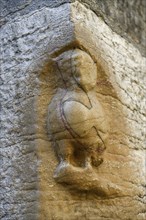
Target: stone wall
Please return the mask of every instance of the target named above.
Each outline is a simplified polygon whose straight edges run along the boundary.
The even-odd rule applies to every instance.
[[[146,27],[146,18],[145,14],[146,2],[145,0],[129,0],[131,1],[125,0],[103,0],[105,1],[97,0],[77,0],[93,11],[107,23],[112,29],[130,42],[131,42],[137,47],[145,57],[146,53],[145,33]],[[53,8],[63,4],[68,3],[75,2],[76,0],[33,0],[17,1],[19,0],[1,0],[1,24],[3,25],[9,20],[20,15],[24,15],[32,11],[40,10],[40,8],[47,7]]]
[[[142,4],[137,4],[133,1],[104,1],[104,4],[99,1],[82,1],[83,4],[77,2],[69,3],[71,1],[20,1],[2,1],[2,6],[1,49],[2,53],[1,72],[1,109],[0,116],[2,124],[1,129],[1,220],[8,220],[24,219],[29,220],[40,219],[45,220],[72,219],[116,219],[127,219],[141,220],[146,218],[145,199],[145,159],[145,107],[145,59],[142,55],[144,51],[144,16]],[[98,67],[99,79],[96,90],[97,99],[103,104],[110,126],[109,137],[107,143],[107,149],[104,156],[105,161],[99,170],[94,170],[105,179],[111,179],[122,192],[112,197],[102,197],[96,192],[75,190],[66,185],[57,183],[53,178],[53,174],[58,162],[54,150],[53,144],[48,137],[47,125],[47,108],[57,89],[60,84],[60,79],[52,61],[60,53],[74,47],[87,51],[92,57]],[[122,21],[121,13],[116,13],[115,7],[120,12],[124,12],[124,21]],[[130,7],[136,7],[136,12],[133,8],[129,17]],[[135,29],[129,28],[131,22]]]

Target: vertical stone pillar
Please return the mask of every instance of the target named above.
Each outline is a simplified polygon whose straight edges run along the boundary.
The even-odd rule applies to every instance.
[[[37,10],[11,19],[2,26],[1,39],[2,58],[1,69],[1,99],[2,106],[0,115],[2,124],[1,129],[1,184],[2,188],[1,205],[1,220],[16,219],[35,219],[50,220],[69,219],[73,220],[80,219],[129,219],[140,220],[145,219],[145,173],[145,147],[144,143],[145,135],[144,131],[145,123],[145,59],[133,45],[113,31],[104,21],[88,8],[77,1],[73,3],[66,3],[54,8],[50,8],[45,6]],[[58,159],[54,151],[56,143],[50,136],[47,125],[48,107],[60,88],[64,88],[56,60],[68,51],[81,50],[88,54],[92,59],[97,69],[97,80],[95,90],[95,100],[101,104],[109,126],[107,133],[106,148],[103,157],[103,162],[98,166],[93,167],[94,175],[90,172],[80,172],[82,166],[71,175],[69,180],[57,182],[53,176],[58,163]],[[61,93],[57,97],[58,102],[62,100]],[[73,138],[75,146],[78,146],[75,138]],[[68,66],[67,73],[71,72]],[[83,138],[84,143],[89,142]],[[56,111],[52,107],[51,112]],[[101,187],[105,193],[101,193]]]

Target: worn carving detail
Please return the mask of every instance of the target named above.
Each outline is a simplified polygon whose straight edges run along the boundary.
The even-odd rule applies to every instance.
[[[48,108],[48,132],[55,144],[55,148],[59,159],[59,164],[54,175],[57,181],[71,183],[67,176],[72,173],[85,173],[93,170],[93,166],[98,167],[103,161],[102,154],[106,147],[105,143],[108,132],[108,126],[107,119],[101,104],[98,100],[94,89],[97,83],[97,67],[90,55],[79,49],[74,49],[65,52],[58,56],[55,60],[62,82],[59,87]]]
[[[124,20],[133,28],[124,30],[136,40],[131,29],[135,30],[139,37],[140,33],[129,21],[129,17],[141,28],[140,24],[144,18],[140,12],[143,5],[137,1],[113,1],[85,0],[72,2],[64,0],[16,1],[1,1],[4,8],[4,22],[1,28],[0,40],[1,48],[0,101],[2,106],[0,112],[1,127],[0,136],[0,167],[1,183],[0,220],[28,219],[59,220],[59,219],[72,220],[80,219],[86,220],[125,219],[146,220],[146,146],[145,141],[146,131],[146,85],[145,81],[146,71],[146,60],[134,46],[125,39],[125,33],[120,36],[109,27],[115,24],[117,16],[121,24]],[[64,94],[69,95],[77,94],[82,103],[86,103],[82,97],[86,97],[87,102],[89,97],[92,105],[98,102],[102,105],[102,113],[109,128],[107,138],[102,137],[107,150],[102,153],[98,153],[95,146],[91,159],[90,168],[86,162],[85,148],[90,148],[84,144],[82,151],[75,135],[69,133],[67,126],[71,126],[70,118],[64,111],[66,126],[64,122],[60,117],[59,103],[63,111],[68,103],[78,105],[81,103],[73,101],[63,103]],[[84,59],[84,67],[88,66],[87,70],[93,73],[91,66],[97,67],[97,85],[89,91],[84,92],[76,82],[74,86],[70,85],[73,80],[73,66],[71,72],[71,62],[64,62],[72,56],[80,49],[84,56],[89,54],[92,58],[90,67]],[[70,164],[59,170],[55,168],[58,162],[54,150],[60,155],[60,146],[61,142],[73,150],[69,160]],[[96,2],[97,9],[103,9],[103,17],[99,17],[101,11],[95,13],[83,4],[78,2],[88,2],[95,8],[91,3]],[[88,114],[90,125],[96,124],[99,132],[99,123],[90,119],[94,108],[89,109],[90,103],[87,108],[80,105]],[[78,118],[80,127],[85,129],[85,121],[81,123],[81,114],[77,113],[72,122]],[[104,22],[105,10],[108,15],[110,25]],[[113,9],[119,7],[119,11],[131,16],[123,16]],[[137,18],[137,13],[132,6],[136,7],[141,17]],[[85,136],[78,141],[89,141]],[[99,158],[103,158],[103,162],[99,165]],[[100,111],[97,107],[94,116]],[[57,135],[53,133],[53,129],[58,131]],[[96,131],[92,127],[90,134]],[[82,95],[74,92],[80,90]],[[71,127],[73,132],[77,128]],[[54,113],[58,108],[58,114]],[[101,198],[104,194],[107,198]],[[53,174],[55,169],[55,180]],[[31,3],[25,7],[28,2]],[[14,5],[16,10],[13,10]]]

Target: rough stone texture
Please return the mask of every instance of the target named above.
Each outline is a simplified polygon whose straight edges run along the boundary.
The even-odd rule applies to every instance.
[[[78,0],[78,1],[82,3],[94,11],[97,15],[102,17],[105,21],[112,29],[123,37],[127,39],[131,42],[137,47],[138,47],[142,54],[146,56],[146,45],[145,41],[146,35],[146,1],[144,0],[106,0],[102,1],[100,0]],[[24,0],[18,1],[20,0],[1,0],[1,24],[4,24],[11,19],[20,15],[26,14],[32,11],[38,10],[43,7],[57,7],[60,5],[67,3],[75,2],[76,0]]]
[[[62,45],[67,43],[67,39],[72,39],[72,23],[70,22],[69,15],[70,12],[69,5],[66,5],[57,9],[50,9],[44,8],[23,16],[15,18],[3,26],[1,30],[1,50],[2,54],[1,71],[1,102],[2,106],[1,111],[1,120],[2,124],[1,131],[1,164],[1,183],[2,187],[1,192],[1,219],[30,219],[36,219],[38,215],[38,187],[39,183],[38,166],[39,158],[38,150],[42,146],[38,144],[38,140],[43,139],[43,132],[39,128],[39,123],[42,123],[37,109],[44,106],[38,105],[38,97],[45,98],[41,93],[40,88],[44,86],[44,82],[40,79],[38,73],[32,71],[31,67],[37,59],[42,62],[43,58],[39,58],[46,49],[47,53]],[[48,100],[52,91],[50,87],[47,87],[48,96],[46,101]],[[49,160],[53,160],[52,156],[47,155]],[[48,73],[48,81],[52,79]],[[61,21],[61,28],[58,26]]]
[[[1,70],[1,102],[2,106],[0,115],[2,124],[1,129],[1,209],[1,220],[8,220],[24,219],[29,220],[40,219],[45,220],[72,219],[90,219],[88,220],[116,219],[129,220],[127,219],[142,220],[146,218],[145,180],[145,133],[144,133],[146,118],[145,117],[145,60],[136,48],[114,32],[98,17],[91,11],[80,4],[64,4],[55,8],[46,6],[27,11],[20,10],[16,1],[15,7],[7,4],[9,12],[11,8],[18,8],[16,14],[14,9],[8,16],[5,10],[5,15],[8,21],[3,23],[0,38],[2,55]],[[109,176],[119,185],[125,190],[130,189],[124,196],[112,198],[103,198],[94,193],[75,191],[64,185],[57,184],[53,178],[53,173],[57,164],[57,160],[47,133],[46,121],[48,104],[55,93],[59,80],[51,64],[51,59],[57,54],[73,45],[73,42],[82,49],[89,51],[93,58],[99,65],[99,71],[100,81],[98,82],[96,91],[98,99],[102,101],[108,116],[111,128],[107,151],[105,155],[106,161],[98,172],[104,177]],[[27,7],[27,0],[23,4]],[[28,2],[29,6],[31,1]]]

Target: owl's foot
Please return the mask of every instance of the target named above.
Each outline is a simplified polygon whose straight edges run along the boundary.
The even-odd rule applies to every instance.
[[[57,167],[54,174],[54,178],[57,178],[61,175],[66,172],[66,171],[69,167],[73,167],[72,166],[68,161],[61,161],[59,165]]]
[[[103,158],[92,158],[92,164],[96,167],[97,167],[101,164],[103,163]]]
[[[85,160],[85,168],[88,169],[92,169],[92,164],[91,157],[87,157]]]

